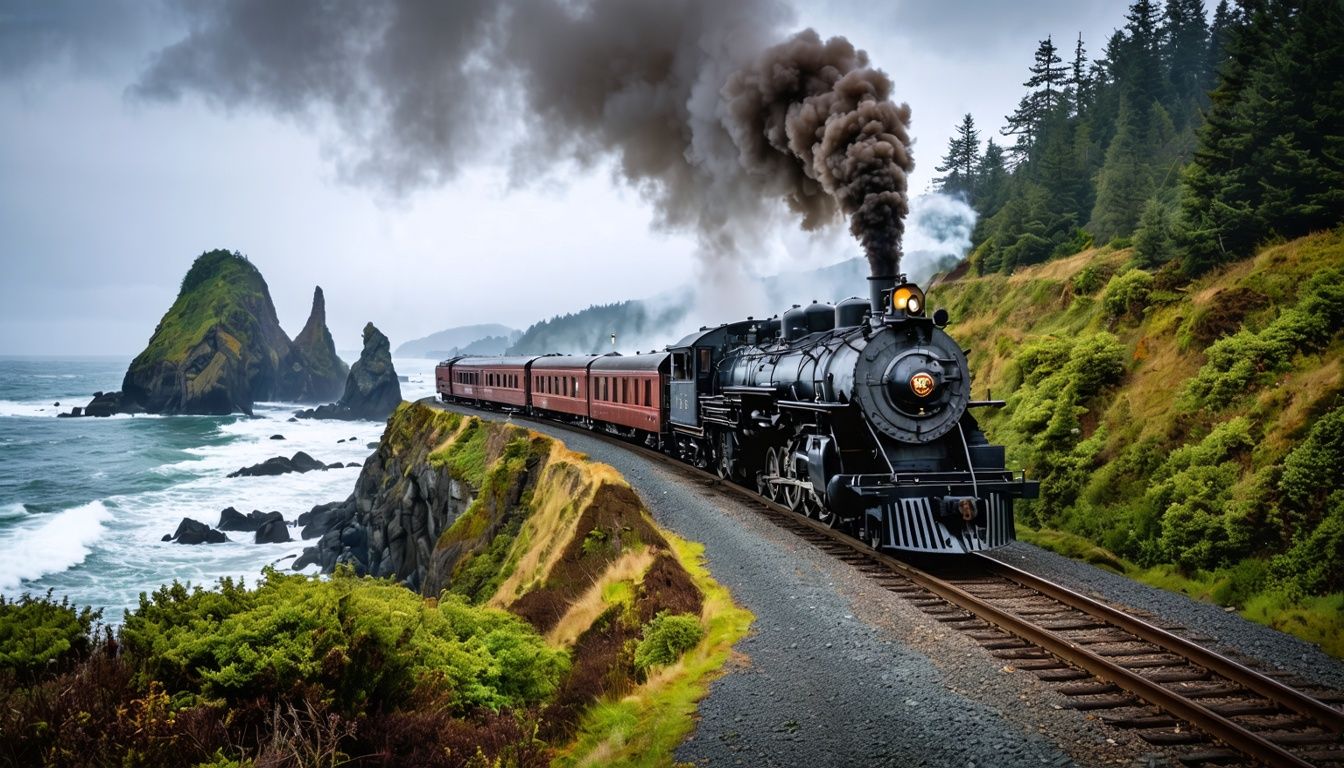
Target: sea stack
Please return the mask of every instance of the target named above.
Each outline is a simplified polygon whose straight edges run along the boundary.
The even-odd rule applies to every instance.
[[[385,421],[402,401],[399,380],[392,363],[389,340],[371,322],[363,330],[363,347],[360,357],[349,370],[343,394],[337,402],[295,414],[303,418],[358,420],[363,419]]]
[[[155,413],[190,414],[227,414],[237,412],[251,414],[254,401],[276,397],[279,363],[289,357],[292,345],[279,324],[269,290],[259,271],[240,253],[214,249],[197,258],[183,280],[176,300],[160,321],[145,350],[134,359],[123,379],[121,404]]]
[[[312,306],[306,325],[293,340],[290,354],[283,366],[280,399],[302,402],[322,402],[332,400],[340,396],[350,368],[337,356],[333,339],[326,325],[325,302],[322,288],[318,285],[314,291]]]

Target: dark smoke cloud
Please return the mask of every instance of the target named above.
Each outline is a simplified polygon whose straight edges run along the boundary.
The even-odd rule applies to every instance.
[[[192,32],[160,53],[132,90],[142,97],[171,100],[196,91],[228,108],[255,106],[300,120],[333,117],[343,136],[330,144],[345,175],[400,193],[448,181],[466,164],[508,162],[514,180],[526,184],[571,161],[587,167],[614,158],[618,174],[653,204],[659,227],[696,232],[707,257],[739,253],[762,232],[782,199],[810,230],[846,214],[876,273],[895,272],[907,202],[906,175],[911,169],[908,107],[890,102],[891,82],[843,37],[823,40],[810,29],[774,46],[791,14],[778,0],[587,0],[468,0],[451,3],[409,0],[380,4],[327,0],[227,0],[216,4],[183,6]]]

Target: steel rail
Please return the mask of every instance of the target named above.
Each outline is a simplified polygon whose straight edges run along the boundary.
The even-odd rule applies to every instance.
[[[1161,647],[1304,716],[1337,733],[1344,732],[1344,712],[1198,644],[1082,594],[983,554],[975,553],[1001,575],[1026,587],[1116,626],[1141,639]]]

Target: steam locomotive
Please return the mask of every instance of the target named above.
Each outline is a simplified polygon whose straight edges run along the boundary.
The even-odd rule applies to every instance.
[[[971,400],[971,378],[964,353],[944,330],[949,316],[942,308],[927,317],[922,290],[902,277],[870,277],[870,298],[792,308],[776,318],[735,322],[696,331],[660,353],[626,356],[454,357],[436,366],[436,389],[443,400],[518,411],[636,439],[729,480],[752,486],[764,497],[851,533],[876,548],[930,554],[959,554],[1001,547],[1014,538],[1013,499],[1036,497],[1039,485],[1005,466],[1004,447],[990,444],[970,411],[1002,402]]]

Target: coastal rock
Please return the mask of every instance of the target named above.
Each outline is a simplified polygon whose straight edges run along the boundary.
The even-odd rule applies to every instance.
[[[86,416],[105,417],[120,413],[145,413],[144,409],[135,403],[129,402],[124,398],[121,392],[95,392],[92,400],[86,407],[74,406],[69,413],[58,413],[57,417],[77,417]]]
[[[453,479],[445,467],[433,465],[428,456],[443,440],[442,424],[431,419],[432,409],[419,405],[406,405],[397,410],[381,443],[363,467],[353,494],[345,500],[317,506],[299,518],[304,540],[316,539],[291,566],[297,570],[317,564],[324,572],[346,562],[360,574],[394,578],[414,590],[439,590],[446,578],[436,570],[435,552],[440,536],[473,503],[475,492],[467,483]],[[515,499],[518,489],[510,487],[500,495],[503,500]]]
[[[310,314],[304,327],[292,342],[289,355],[281,364],[281,382],[277,395],[280,399],[301,402],[321,402],[331,400],[339,396],[349,373],[349,367],[336,353],[334,342],[326,324],[325,301],[322,289],[319,285],[315,290]]]
[[[281,434],[272,434],[269,439],[272,440],[286,440],[285,436]]]
[[[289,533],[288,526],[279,512],[271,512],[263,515],[263,521],[256,531],[255,538],[255,543],[282,543],[291,541],[292,539]]]
[[[315,459],[304,452],[299,451],[289,458],[281,456],[268,459],[262,463],[242,468],[228,475],[229,478],[257,476],[275,476],[293,472],[304,473],[316,470],[324,470],[328,468],[326,464]]]
[[[152,413],[220,414],[239,412],[251,414],[254,401],[277,398],[278,364],[291,355],[291,341],[280,327],[267,285],[258,270],[242,254],[215,249],[198,257],[184,278],[177,299],[158,324],[148,346],[131,363],[122,382],[123,405],[133,404]]]
[[[184,517],[173,535],[165,539],[181,544],[221,543],[227,541],[225,534],[208,526],[204,523],[193,519]]]
[[[299,412],[295,415],[301,418],[358,420],[356,419],[385,420],[401,402],[401,389],[392,363],[388,339],[371,323],[367,323],[363,331],[363,347],[359,360],[350,368],[342,396],[338,402]]]
[[[267,522],[280,516],[279,512],[264,513],[259,510],[254,510],[247,515],[244,515],[231,506],[221,511],[221,516],[216,528],[222,531],[256,532]]]

